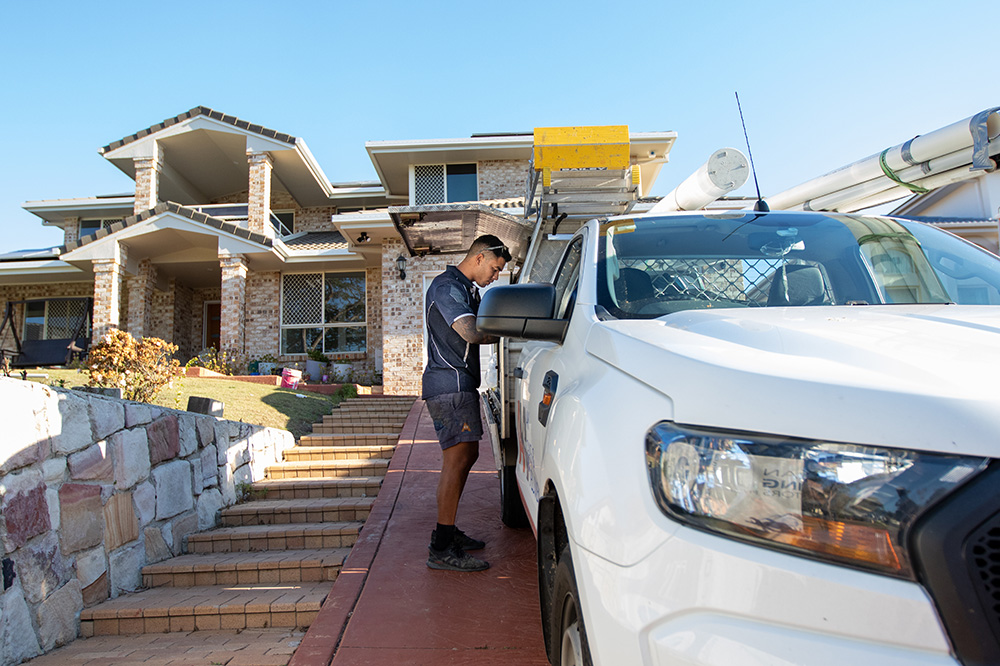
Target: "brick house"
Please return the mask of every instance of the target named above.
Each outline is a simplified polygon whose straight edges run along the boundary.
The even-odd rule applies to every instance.
[[[522,259],[525,250],[523,208],[530,176],[533,134],[479,135],[464,139],[368,142],[366,147],[380,181],[331,184],[303,140],[199,106],[103,147],[100,154],[136,181],[131,194],[27,202],[23,207],[65,233],[62,247],[0,254],[0,304],[10,302],[15,332],[28,343],[67,340],[75,334],[95,340],[112,327],[124,328],[137,337],[152,335],[176,344],[182,363],[206,347],[235,351],[251,359],[269,356],[284,364],[305,361],[308,350],[316,348],[365,379],[381,373],[386,393],[418,393],[423,360],[423,294],[428,280],[459,258],[453,252],[465,249],[477,233],[498,233]],[[638,196],[647,195],[677,135],[666,132],[631,135],[631,161],[641,178]],[[449,230],[450,245],[438,239],[431,249],[407,246],[398,230],[417,217]],[[9,350],[12,345],[10,326],[6,327],[0,346]],[[404,279],[396,261],[405,260]]]

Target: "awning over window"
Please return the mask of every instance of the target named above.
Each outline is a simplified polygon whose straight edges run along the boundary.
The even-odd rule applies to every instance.
[[[486,205],[474,203],[434,204],[415,206],[395,206],[389,208],[389,214],[411,256],[421,255],[466,252],[476,238],[485,234],[495,235],[507,245],[515,261],[520,264],[524,260],[533,227],[527,220]]]

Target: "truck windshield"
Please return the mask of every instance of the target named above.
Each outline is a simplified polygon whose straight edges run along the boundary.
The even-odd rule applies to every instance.
[[[598,302],[615,318],[653,318],[688,309],[722,308],[941,303],[1000,304],[1000,259],[950,234],[923,224],[880,217],[811,213],[732,211],[720,213],[613,220],[601,226],[598,274]]]

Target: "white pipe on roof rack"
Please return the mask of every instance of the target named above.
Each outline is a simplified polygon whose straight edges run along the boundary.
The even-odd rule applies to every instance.
[[[878,199],[881,204],[912,195],[912,191],[886,178],[877,178],[857,184],[822,197],[788,208],[787,210],[815,210],[849,212],[861,210],[874,206],[867,201]],[[973,148],[969,147],[927,162],[923,165],[913,166],[895,173],[900,180],[929,190],[966,179],[975,177],[980,173],[967,168],[972,159]],[[1000,154],[1000,138],[988,143],[988,154],[992,157]],[[947,173],[949,177],[942,179],[936,177]]]
[[[738,149],[724,148],[715,151],[706,162],[650,209],[649,213],[660,213],[681,210],[698,210],[726,194],[740,187],[747,181],[750,172],[748,160]]]
[[[886,165],[892,172],[898,172],[964,149],[982,147],[976,145],[1000,137],[1000,107],[990,109],[927,134],[919,136],[858,161],[765,199],[771,209],[791,209],[836,192],[870,180],[881,179],[893,183],[882,170],[880,159],[883,154]],[[810,208],[819,209],[816,205],[809,203]]]

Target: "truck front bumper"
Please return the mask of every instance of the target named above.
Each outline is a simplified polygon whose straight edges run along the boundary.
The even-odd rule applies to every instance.
[[[844,666],[958,666],[932,603],[919,584],[800,558],[683,528],[648,556],[634,566],[619,566],[574,544],[573,555],[586,629],[594,664],[638,664],[708,666]]]

